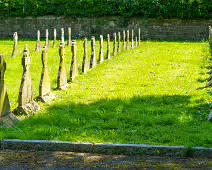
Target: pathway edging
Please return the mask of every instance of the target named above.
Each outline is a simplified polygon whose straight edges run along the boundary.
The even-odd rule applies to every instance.
[[[29,150],[29,151],[33,150],[38,151],[52,151],[75,152],[97,153],[102,154],[113,154],[136,155],[144,155],[159,156],[182,157],[188,156],[195,157],[205,157],[212,158],[212,148],[208,148],[198,147],[188,148],[184,146],[162,146],[138,144],[105,144],[83,143],[61,142],[56,141],[40,140],[21,140],[11,139],[7,139],[0,142],[0,150],[6,150],[4,149],[13,150]]]

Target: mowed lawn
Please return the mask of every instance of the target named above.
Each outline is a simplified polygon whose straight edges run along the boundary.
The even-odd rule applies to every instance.
[[[210,65],[209,60],[210,56],[207,42],[142,42],[141,46],[129,51],[126,51],[99,65],[84,75],[80,74],[67,90],[63,91],[55,90],[56,84],[57,73],[59,65],[58,48],[49,50],[49,63],[52,86],[56,99],[50,103],[46,104],[41,104],[41,110],[35,115],[27,119],[21,117],[22,121],[17,124],[14,128],[0,128],[0,139],[37,139],[66,141],[77,142],[112,143],[151,144],[158,145],[174,145],[197,146],[212,147],[212,123],[207,121],[208,115],[210,111],[210,103],[212,100],[210,90],[207,86]],[[22,68],[16,65],[21,64],[21,55],[14,59],[10,59],[8,55],[6,59],[8,63],[8,69],[6,73],[6,84],[11,100],[12,108],[17,107],[17,99],[22,73]],[[40,53],[33,52],[35,44],[35,42],[28,42],[30,45],[32,60],[31,68],[35,92],[35,98],[38,93],[38,88],[41,71],[41,66]],[[83,58],[82,40],[78,42],[78,57]],[[67,73],[70,65],[70,53],[68,53],[67,64]],[[68,46],[67,51],[70,50]]]

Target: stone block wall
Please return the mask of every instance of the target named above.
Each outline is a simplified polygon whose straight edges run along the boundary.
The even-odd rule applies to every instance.
[[[45,38],[45,30],[48,29],[49,31],[50,39],[53,39],[53,29],[56,28],[57,30],[57,36],[60,37],[60,29],[63,28],[65,29],[65,35],[68,36],[68,27],[72,27],[72,36],[81,38],[86,37],[97,36],[101,34],[105,36],[105,38],[108,33],[112,35],[116,31],[125,30],[133,28],[141,28],[141,39],[162,40],[176,40],[199,41],[208,39],[208,26],[212,24],[212,20],[176,20],[178,19],[162,20],[153,19],[135,18],[112,17],[90,18],[75,18],[60,16],[62,17],[48,16],[44,16],[42,17],[37,17],[15,18],[0,18],[0,38],[10,37],[12,38],[14,32],[18,32],[19,38],[32,38],[36,39],[37,30],[41,30],[41,38]],[[138,33],[135,32],[136,37]]]

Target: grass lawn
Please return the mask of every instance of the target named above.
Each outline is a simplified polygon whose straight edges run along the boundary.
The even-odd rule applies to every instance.
[[[126,51],[108,61],[105,62],[85,74],[80,74],[66,91],[53,90],[56,88],[56,81],[59,64],[58,48],[53,49],[49,49],[49,66],[53,93],[57,96],[55,100],[48,104],[39,103],[42,109],[35,115],[28,119],[20,118],[24,119],[13,128],[0,127],[0,140],[8,138],[13,139],[34,139],[55,140],[77,142],[112,143],[124,143],[196,146],[212,147],[212,124],[206,121],[210,110],[211,94],[208,92],[212,89],[206,88],[209,69],[209,51],[207,42],[192,43],[188,42],[142,42],[142,45],[134,50]],[[7,68],[5,81],[13,110],[17,105],[18,92],[20,85],[22,72],[21,61],[22,53],[25,43],[29,44],[29,48],[31,51],[31,70],[35,93],[36,97],[38,94],[38,90],[41,73],[41,53],[34,52],[35,42],[31,41],[21,41],[19,45],[20,49],[20,55],[13,59],[10,58],[12,50],[12,42],[6,41],[0,41],[0,53],[6,54]],[[78,40],[78,53],[79,63],[82,63],[83,51],[82,41]],[[67,72],[70,70],[71,57],[71,49],[67,46]]]

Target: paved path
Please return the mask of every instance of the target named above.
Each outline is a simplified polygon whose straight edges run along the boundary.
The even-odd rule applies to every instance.
[[[18,151],[4,150],[0,152],[0,170],[9,169],[15,170],[24,169],[57,169],[61,170],[72,169],[169,169],[167,170],[174,169],[197,169],[212,170],[212,159],[202,158],[172,158],[164,157],[142,156],[134,156],[112,155],[108,155],[94,154],[84,153],[62,152],[52,152]]]

